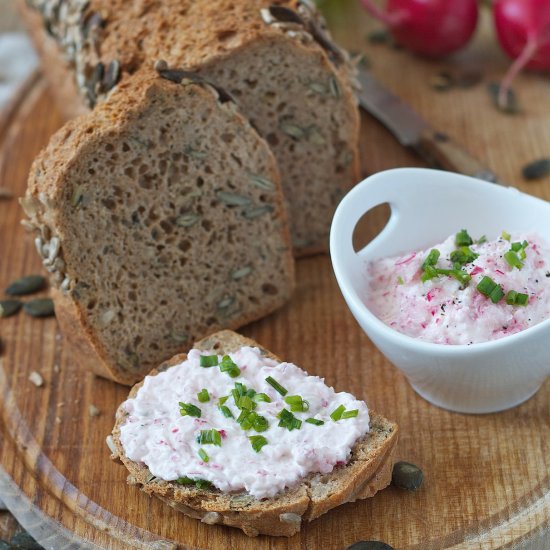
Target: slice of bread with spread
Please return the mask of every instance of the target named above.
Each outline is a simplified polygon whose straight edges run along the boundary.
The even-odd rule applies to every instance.
[[[28,216],[28,226],[34,229],[36,246],[51,274],[57,318],[78,362],[101,375],[128,385],[137,382],[152,368],[178,351],[186,350],[194,340],[219,328],[235,328],[267,315],[286,302],[293,288],[294,268],[287,220],[276,162],[266,143],[240,114],[227,94],[193,74],[181,71],[158,74],[151,70],[127,79],[108,99],[88,114],[73,120],[59,130],[35,161],[30,172],[28,190],[21,203]]]
[[[330,221],[341,196],[359,179],[359,115],[352,88],[354,73],[346,52],[336,46],[311,0],[216,0],[174,0],[131,2],[120,0],[20,0],[23,13],[47,68],[45,74],[52,80],[52,89],[66,111],[79,112],[104,100],[116,85],[144,67],[152,67],[156,60],[164,59],[170,67],[182,67],[199,73],[232,94],[241,111],[268,142],[278,162],[290,216],[293,245],[298,255],[327,250]]]
[[[129,471],[128,482],[161,499],[174,508],[207,524],[220,524],[241,528],[249,537],[260,534],[291,536],[300,530],[302,522],[309,522],[340,504],[370,497],[390,483],[398,428],[394,423],[373,412],[368,413],[364,402],[350,401],[361,411],[351,410],[337,418],[331,401],[321,403],[317,397],[302,386],[307,405],[292,415],[299,420],[297,430],[281,428],[282,415],[273,416],[265,412],[267,407],[290,407],[287,403],[299,400],[297,395],[283,399],[278,394],[287,389],[289,395],[300,390],[296,380],[315,379],[318,384],[322,381],[279,359],[253,341],[230,331],[221,331],[196,343],[189,355],[178,355],[164,363],[143,381],[132,388],[128,400],[119,407],[112,435],[108,439],[113,459],[121,461]],[[132,460],[126,455],[135,452],[124,447],[125,442],[148,441],[145,433],[131,431],[144,429],[136,415],[145,413],[146,423],[161,430],[164,447],[158,450],[145,445],[147,452],[158,458],[163,452],[174,467],[187,467],[177,449],[188,449],[195,438],[176,440],[184,430],[182,421],[192,429],[210,426],[209,418],[221,423],[224,416],[227,422],[217,446],[201,445],[214,457],[208,462],[208,455],[201,455],[206,463],[199,462],[198,477],[222,470],[233,460],[238,460],[236,467],[253,485],[257,476],[274,476],[274,469],[289,470],[307,454],[327,452],[327,447],[332,447],[330,430],[337,430],[337,441],[343,438],[349,422],[362,420],[367,428],[367,434],[358,430],[350,441],[351,452],[345,459],[324,467],[324,474],[314,469],[283,490],[262,498],[243,490],[222,491],[203,479],[178,478],[167,481],[153,475],[144,460]],[[266,437],[260,450],[250,451],[246,437],[256,433],[256,426],[240,435],[239,423],[246,406],[240,401],[241,415],[222,413],[221,408],[235,405],[238,399],[232,389],[227,398],[220,396],[220,382],[224,384],[224,377],[248,394],[259,406],[255,410],[266,417],[270,425],[260,430]],[[289,462],[287,450],[275,451],[275,461],[269,470],[255,461],[277,444],[276,438],[301,436],[308,428],[320,449],[306,448],[308,444],[294,438],[291,450],[297,458]],[[271,366],[259,376],[256,367],[249,359],[239,365],[241,372],[229,374],[222,366],[232,363],[224,355],[242,353],[253,353]],[[193,385],[191,368],[209,378],[207,383],[199,379],[197,389],[204,383],[203,396],[182,394],[184,386],[188,389]],[[217,460],[211,449],[222,449],[231,444],[231,438],[239,438],[236,455]],[[209,368],[196,358],[203,350],[211,359],[223,357],[219,367]],[[178,400],[190,401],[179,405],[204,410],[183,418],[178,413]],[[157,419],[153,409],[157,400],[175,416],[171,421],[164,412]],[[264,372],[272,372],[275,379],[282,383],[276,391],[264,382]],[[284,383],[284,371],[299,375]],[[355,400],[350,394],[335,393],[323,385],[333,395]],[[171,395],[157,395],[161,387],[168,387]],[[139,391],[146,392],[145,400],[138,405]],[[254,393],[251,378],[257,392],[271,392],[270,402],[266,393]],[[235,474],[229,472],[229,478],[234,484]],[[196,361],[194,366],[188,362],[181,365],[187,359]],[[221,413],[216,417],[216,405]],[[190,456],[195,457],[194,447]]]

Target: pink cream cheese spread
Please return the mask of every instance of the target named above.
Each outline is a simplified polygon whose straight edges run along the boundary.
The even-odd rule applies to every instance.
[[[319,377],[311,376],[291,363],[279,363],[262,355],[258,348],[244,347],[229,355],[230,360],[195,349],[189,352],[187,360],[154,376],[147,376],[135,397],[127,400],[123,405],[128,415],[121,428],[121,440],[126,456],[132,460],[146,464],[153,476],[169,481],[183,479],[188,483],[192,480],[205,480],[224,492],[246,491],[256,498],[272,497],[279,492],[298,483],[311,472],[330,473],[335,466],[345,464],[356,441],[369,431],[369,414],[366,404],[345,391],[337,393]],[[241,419],[249,408],[264,421],[248,429]],[[201,356],[208,356],[217,365],[208,367],[201,366]],[[254,405],[237,395],[244,392],[243,386]],[[179,403],[183,403],[189,414],[182,415]],[[219,365],[230,364],[231,369],[224,371]],[[283,409],[287,411],[285,417],[280,416]],[[217,432],[212,439],[212,429]]]
[[[372,261],[368,267],[368,291],[366,303],[370,310],[386,324],[400,332],[419,340],[441,344],[470,344],[491,341],[519,332],[550,318],[550,245],[538,235],[531,233],[507,235],[504,231],[502,236],[490,241],[481,240],[466,247],[477,257],[461,266],[453,265],[451,254],[458,249],[455,235],[450,236],[442,243],[422,251],[409,253],[402,256]],[[424,276],[426,259],[434,248],[440,253],[433,268],[444,270],[458,269],[472,278],[465,283],[450,275]],[[489,290],[497,288],[493,300],[487,295]],[[520,296],[514,304],[511,290]]]

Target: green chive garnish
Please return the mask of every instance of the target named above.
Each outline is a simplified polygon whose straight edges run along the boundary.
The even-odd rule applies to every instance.
[[[194,484],[198,489],[203,489],[211,486],[213,484],[206,480],[198,478],[199,479],[194,479],[184,476],[175,480],[176,483],[182,485],[190,485]]]
[[[490,277],[484,276],[477,286],[477,290],[486,297],[490,298],[493,303],[497,303],[501,300],[504,295],[502,288],[494,281]]]
[[[482,235],[476,242],[476,244],[483,244],[487,242],[487,237],[484,235]]]
[[[219,432],[215,429],[210,429],[208,430],[201,430],[199,434],[196,439],[199,444],[203,445],[208,444],[212,444],[217,446],[221,446],[221,436]]]
[[[213,484],[209,481],[204,479],[198,479],[195,481],[195,485],[197,488],[202,490],[203,489],[208,488]],[[207,462],[208,460],[204,461]]]
[[[300,429],[301,427],[302,421],[296,418],[291,412],[286,409],[282,409],[277,416],[280,420],[278,426],[280,427],[287,428],[290,432],[294,429]]]
[[[402,285],[404,284],[404,281],[402,277],[400,276],[398,276],[397,279],[397,284]]]
[[[520,259],[515,251],[511,250],[510,250],[505,253],[504,254],[504,258],[509,265],[513,268],[516,267],[517,269],[521,269],[523,267],[523,263]]]
[[[197,395],[198,401],[202,403],[207,402],[211,399],[210,398],[209,393],[207,389],[203,388]]]
[[[422,282],[425,282],[434,278],[438,276],[438,274],[437,269],[432,266],[428,266],[424,268],[424,271],[421,277]]]
[[[267,402],[267,403],[271,402],[271,400],[269,396],[267,394],[263,393],[256,393],[253,398],[254,401],[257,402]]]
[[[238,366],[232,360],[227,354],[222,359],[220,366],[220,372],[226,372],[230,377],[234,378],[240,375],[240,370]]]
[[[358,409],[353,409],[355,410],[347,410],[341,414],[341,419],[346,419],[356,417],[358,416]]]
[[[463,229],[457,233],[455,237],[455,243],[457,247],[469,246],[474,243],[471,237],[465,229]]]
[[[472,262],[480,256],[468,247],[462,247],[450,253],[450,260],[453,264],[455,268],[459,268],[464,265]]]
[[[278,383],[275,379],[270,376],[269,376],[265,379],[268,384],[270,384],[280,395],[285,396],[288,392],[288,390]]]
[[[501,234],[501,237],[505,240],[510,241],[511,237],[511,235],[507,232],[503,230]]]
[[[194,484],[195,482],[195,480],[185,476],[178,478],[174,481],[177,483],[181,485],[187,485]]]
[[[194,405],[190,403],[185,403],[179,402],[180,412],[181,415],[184,416],[201,417],[201,409]]]
[[[262,448],[264,446],[268,443],[267,439],[263,436],[249,436],[249,439],[255,452],[259,452]]]
[[[267,430],[269,426],[269,424],[266,418],[255,413],[254,412],[254,417],[252,421],[252,425],[253,429],[257,432],[262,432]]]
[[[255,409],[257,405],[251,398],[246,395],[242,395],[244,396],[239,397],[238,402],[236,402],[236,406],[240,409],[244,409],[251,410]]]
[[[427,267],[431,266],[435,266],[440,256],[440,251],[437,249],[432,249],[427,256],[423,263],[421,267],[425,271]]]
[[[208,356],[204,355],[200,355],[200,366],[206,368],[216,366],[218,365],[218,359],[217,355],[212,355]]]
[[[209,462],[209,457],[207,453],[201,448],[200,448],[198,452],[199,457],[205,462]]]
[[[221,413],[227,418],[234,418],[234,416],[230,409],[227,406],[223,405],[219,405],[219,407],[218,407]]]
[[[304,412],[309,410],[309,402],[305,400],[299,395],[293,396],[288,396],[284,398],[285,402],[290,405],[291,412]]]
[[[305,420],[306,422],[314,425],[319,426],[324,424],[324,421],[316,419],[312,417],[309,418]]]
[[[330,416],[333,421],[337,421],[340,420],[345,410],[345,405],[341,405],[335,409],[330,415]]]
[[[511,289],[506,296],[506,303],[510,305],[519,305],[523,306],[528,304],[528,295],[523,293],[519,293]]]
[[[227,400],[228,400],[229,396],[222,396],[224,397],[220,397],[218,401],[219,405],[224,405]]]

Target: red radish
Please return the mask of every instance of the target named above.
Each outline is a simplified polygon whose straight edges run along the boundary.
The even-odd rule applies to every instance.
[[[370,0],[361,0],[362,4],[373,16],[387,25],[396,41],[411,50],[419,54],[431,57],[441,57],[449,54],[461,48],[469,41],[475,30],[478,17],[478,5],[476,0],[388,0],[386,10],[381,9]]]
[[[497,0],[494,4],[494,19],[498,38],[502,47],[509,56],[515,60],[502,81],[498,99],[500,105],[505,105],[511,83],[515,76],[524,68],[535,70],[550,70],[550,0]]]

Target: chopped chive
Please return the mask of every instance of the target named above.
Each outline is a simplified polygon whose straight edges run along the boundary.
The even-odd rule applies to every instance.
[[[238,366],[232,360],[227,354],[222,359],[220,366],[220,372],[226,372],[230,377],[234,378],[240,375],[240,370]]]
[[[210,429],[208,430],[201,430],[199,434],[196,439],[198,443],[202,445],[207,444],[212,444],[217,446],[221,446],[221,436],[219,432],[215,429]]]
[[[487,242],[487,237],[484,235],[482,235],[478,240],[477,238],[476,244],[483,244]]]
[[[209,481],[204,479],[198,479],[195,481],[195,485],[197,488],[202,490],[203,489],[208,488],[213,484]],[[204,461],[207,462],[207,461],[208,460]]]
[[[502,288],[494,281],[490,277],[484,276],[477,286],[477,290],[486,297],[490,298],[493,303],[498,303],[504,295]]]
[[[457,247],[468,246],[469,246],[474,243],[471,237],[465,229],[460,230],[455,236],[455,243]]]
[[[335,409],[330,415],[330,416],[333,421],[337,421],[340,420],[345,410],[345,405],[341,405]]]
[[[288,396],[284,397],[285,404],[286,403],[290,405],[298,403],[298,404],[302,402],[302,397],[298,395],[294,395],[292,396]]]
[[[211,486],[213,484],[206,480],[198,478],[199,479],[194,479],[184,476],[175,480],[176,483],[182,485],[195,485],[199,489],[203,489]]]
[[[262,432],[267,430],[269,426],[269,424],[266,418],[255,413],[255,415],[252,421],[252,425],[253,429],[257,432]]]
[[[246,391],[246,395],[251,398],[254,398],[255,394],[256,396],[256,391],[252,388],[251,388]]]
[[[263,436],[256,435],[258,436],[249,436],[249,439],[255,452],[259,452],[262,448],[264,446],[268,443],[267,439]]]
[[[222,396],[224,397],[220,397],[218,402],[220,406],[221,405],[224,405],[227,400],[228,400],[229,396]]]
[[[242,429],[246,430],[251,428],[252,426],[252,422],[249,418],[251,411],[247,410],[248,409],[243,409],[239,415],[237,419],[237,423],[241,426]]]
[[[280,427],[287,428],[290,432],[294,429],[300,429],[301,427],[302,421],[296,418],[291,412],[286,409],[282,409],[277,416],[280,420],[278,426]]]
[[[309,418],[305,420],[306,422],[314,425],[319,426],[324,424],[324,421],[316,419],[312,417]]]
[[[246,395],[244,395],[239,398],[238,402],[236,402],[236,406],[240,409],[244,409],[251,410],[255,409],[257,405],[251,398]]]
[[[450,260],[453,264],[455,268],[459,267],[472,262],[480,256],[468,247],[462,247],[450,253]]]
[[[201,409],[194,405],[190,403],[185,403],[179,402],[180,412],[181,416],[184,416],[201,417]]]
[[[273,387],[277,392],[283,396],[285,396],[288,392],[288,390],[286,389],[273,378],[269,376],[264,380]]]
[[[529,298],[527,294],[523,293],[517,293],[516,299],[515,301],[515,305],[519,305],[524,306],[528,304],[528,302]]]
[[[200,448],[198,452],[199,457],[206,463],[209,462],[209,458],[208,454],[203,450],[205,449]]]
[[[247,390],[245,385],[243,383],[237,382],[235,384],[235,389],[238,393],[239,396],[245,395]]]
[[[424,261],[421,267],[424,271],[427,267],[431,266],[435,266],[438,260],[440,255],[440,251],[437,249],[432,249],[427,256]]]
[[[511,250],[515,252],[516,252],[520,251],[523,247],[522,243],[518,242],[514,242],[512,243],[511,244]]]
[[[503,230],[501,234],[501,237],[505,240],[510,241],[511,237],[511,235],[507,232]]]
[[[404,284],[404,281],[402,277],[400,276],[398,276],[397,279],[397,284],[402,285]]]
[[[515,251],[511,250],[510,250],[505,253],[504,254],[504,258],[509,265],[513,268],[516,267],[517,269],[521,269],[523,267],[523,263],[520,259]]]
[[[506,298],[506,303],[510,305],[515,305],[515,303],[517,296],[517,292],[513,290],[511,290],[507,293]]]
[[[227,418],[234,418],[234,416],[230,409],[226,406],[225,405],[221,405],[218,407],[221,413]]]
[[[256,393],[253,398],[254,401],[257,402],[267,402],[267,403],[271,402],[271,400],[269,396],[267,394],[263,393]]]
[[[200,366],[205,368],[217,366],[218,364],[218,356],[216,355],[201,355],[200,358]]]
[[[438,276],[437,269],[432,266],[427,266],[424,270],[424,271],[421,277],[422,282],[425,282],[434,278]]]
[[[186,476],[184,476],[176,479],[175,482],[181,485],[185,485],[194,484],[195,482],[196,481]]]
[[[197,394],[198,401],[202,403],[207,402],[210,400],[210,396],[208,390],[204,388]]]
[[[341,418],[342,419],[346,419],[356,417],[358,416],[358,409],[353,409],[355,410],[347,410],[342,413]]]

